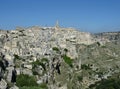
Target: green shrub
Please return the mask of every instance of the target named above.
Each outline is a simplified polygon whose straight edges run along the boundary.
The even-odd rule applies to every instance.
[[[28,86],[20,87],[20,89],[48,89],[47,84],[43,83],[37,86]]]
[[[14,63],[17,61],[21,61],[19,60],[25,61],[25,59],[21,58],[19,55],[15,54],[13,55],[14,57],[13,61],[14,59]]]
[[[53,51],[58,51],[56,52],[60,51],[59,48],[55,47],[52,48]]]
[[[27,86],[21,87],[19,88],[22,89],[48,89],[47,85],[46,84],[42,84],[38,86],[33,86],[27,87],[29,86],[25,87]]]
[[[92,69],[88,66],[90,65],[82,64],[81,67],[81,69],[86,69],[84,70]]]
[[[39,85],[40,87],[40,88],[44,89],[48,89],[48,88],[46,83],[43,83]]]
[[[120,79],[118,78],[109,78],[111,79],[107,78],[109,79],[105,79],[101,81],[97,82],[96,83],[89,86],[90,89],[120,89]]]
[[[46,70],[45,63],[44,65],[41,61],[40,64],[45,71],[46,71]]]
[[[20,59],[20,57],[18,55],[14,54],[14,58],[16,59]]]
[[[25,74],[21,74],[17,76],[17,82],[16,83],[18,87],[29,86],[38,86],[36,82],[36,80],[34,76],[30,76]]]
[[[67,52],[68,52],[68,49],[65,48],[64,51]]]
[[[100,46],[101,45],[100,42],[97,42],[97,45]]]
[[[20,60],[20,57],[18,55],[14,54],[14,59],[13,59],[15,64],[16,60]]]
[[[99,78],[102,78],[103,74],[103,72],[99,71],[101,72],[95,72],[97,73]]]
[[[32,62],[33,68],[33,69],[38,66],[40,65],[40,67],[41,65],[43,69],[46,70],[45,64],[44,64],[38,60],[34,62]]]
[[[33,65],[32,69],[36,68],[39,64],[39,60],[38,60],[34,62],[32,62],[32,67]]]
[[[104,48],[108,48],[104,45],[100,47]]]
[[[33,76],[34,75],[39,75],[39,74],[36,70],[32,69]]]
[[[100,84],[95,88],[98,89],[120,89],[120,80],[116,79],[109,79],[105,80],[100,82]]]
[[[47,58],[43,58],[42,57],[41,62],[47,62],[48,64],[48,59]]]
[[[34,65],[40,65],[40,61],[38,60],[31,63]]]
[[[82,81],[83,79],[83,77],[81,76],[77,76],[78,81]]]
[[[72,61],[73,61],[71,58],[66,55],[63,55],[63,58],[65,62],[66,63],[71,67],[73,67]]]
[[[38,85],[37,87],[35,86],[28,87],[24,86],[25,87],[21,87],[18,89],[47,89],[45,88],[40,88]]]

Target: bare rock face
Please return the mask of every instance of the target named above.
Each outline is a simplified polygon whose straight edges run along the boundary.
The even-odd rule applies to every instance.
[[[68,89],[67,86],[67,84],[66,84],[61,87],[57,89]]]
[[[13,67],[8,67],[7,70],[8,70],[7,81],[11,82],[12,73]]]
[[[106,32],[102,33],[94,34],[97,36],[95,37],[100,37],[108,39],[113,41],[116,40],[120,40],[120,32]]]
[[[28,28],[25,28],[17,27],[16,30],[6,31],[0,31],[0,52],[4,54],[6,59],[9,63],[9,67],[7,68],[8,72],[7,81],[10,82],[11,80],[12,72],[14,64],[17,68],[16,67],[17,73],[18,75],[23,74],[25,74],[36,77],[36,83],[39,84],[46,84],[48,87],[48,89],[83,89],[88,88],[89,85],[94,83],[97,79],[101,79],[97,77],[100,76],[99,71],[101,74],[101,70],[105,69],[109,67],[108,66],[105,65],[101,67],[101,66],[103,62],[108,62],[110,63],[106,63],[110,65],[111,69],[111,70],[119,67],[119,61],[118,59],[120,54],[119,53],[118,49],[119,49],[118,45],[120,36],[119,33],[113,33],[95,34],[95,35],[85,32],[81,32],[76,30],[72,28],[61,28],[57,25],[56,27],[40,27],[36,26]],[[3,79],[0,83],[0,89],[4,89],[7,87],[7,83]],[[111,63],[114,59],[118,61],[117,63],[113,62],[116,66],[111,66]],[[105,76],[112,74],[111,72],[107,73],[105,71],[106,75],[102,76],[108,78]],[[16,86],[14,86],[9,89],[20,89]],[[116,43],[112,44],[111,43],[109,43],[114,41]],[[107,59],[109,59],[105,61],[101,58]],[[114,49],[114,54],[113,52]]]
[[[1,36],[5,41],[4,40],[3,45],[4,43],[3,48],[6,50],[3,52],[7,53],[22,55],[36,55],[38,52],[38,50],[40,55],[46,54],[45,53],[50,51],[50,48],[60,46],[58,47],[65,48],[73,46],[73,48],[75,44],[86,44],[88,45],[94,43],[93,37],[92,37],[90,33],[80,32],[72,28],[59,28],[59,30],[55,30],[55,28],[54,27],[48,28],[33,27],[25,29],[19,27],[17,30],[13,30],[5,33],[1,32]],[[71,52],[76,49],[74,49],[71,49],[69,54],[72,54]],[[7,58],[11,59],[11,58],[8,54]],[[72,56],[74,55],[70,55]],[[10,40],[7,40],[8,39]]]
[[[14,86],[9,89],[19,89],[19,87],[15,86]]]
[[[2,79],[0,82],[0,89],[6,89],[7,88],[7,84],[5,80]]]

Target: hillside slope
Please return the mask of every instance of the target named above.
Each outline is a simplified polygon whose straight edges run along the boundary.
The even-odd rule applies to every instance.
[[[30,87],[34,86],[37,87],[41,87],[45,89],[48,87],[48,89],[86,89],[92,84],[105,78],[105,79],[112,75],[116,73],[119,73],[120,57],[120,36],[119,32],[111,33],[92,34],[78,31],[72,28],[47,27],[41,27],[33,26],[35,27],[25,28],[16,28],[16,30],[6,31],[1,30],[0,33],[0,52],[6,56],[4,57],[8,60],[9,64],[8,70],[9,74],[6,79],[8,84],[10,84],[10,82],[11,74],[10,69],[11,71],[14,65],[18,68],[16,68],[18,76],[17,82],[17,86],[21,88],[22,89],[22,88],[24,84],[22,83],[25,83],[25,87]],[[29,84],[31,83],[22,82],[24,79],[23,77],[27,78],[27,74],[28,75],[33,77],[25,79],[32,82],[36,80],[36,84],[34,83]]]

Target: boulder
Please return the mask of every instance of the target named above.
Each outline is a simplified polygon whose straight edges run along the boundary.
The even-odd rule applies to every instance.
[[[7,84],[5,80],[2,79],[0,82],[0,89],[6,89],[7,88]]]
[[[9,89],[19,89],[19,86],[18,88],[15,84],[14,86]]]

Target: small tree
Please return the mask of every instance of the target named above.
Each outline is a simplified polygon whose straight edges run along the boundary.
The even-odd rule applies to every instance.
[[[101,45],[100,42],[97,42],[97,45],[100,46]]]
[[[73,61],[71,58],[66,55],[63,55],[63,58],[65,62],[66,63],[71,67],[73,67],[72,61]]]
[[[37,86],[36,80],[34,76],[30,76],[25,74],[21,74],[17,76],[17,83],[16,81],[17,86],[21,87],[26,86]]]
[[[51,48],[53,49],[53,51],[59,52],[60,51],[59,48],[55,47]]]

